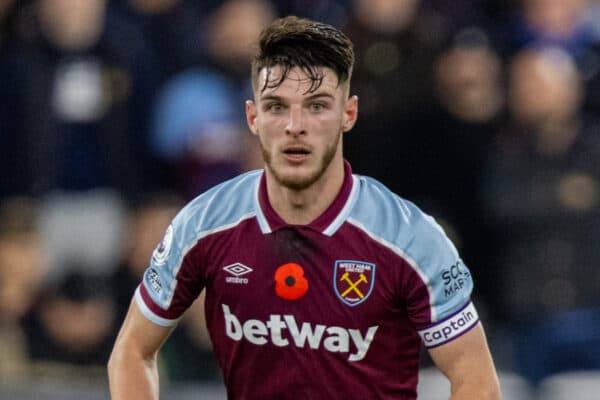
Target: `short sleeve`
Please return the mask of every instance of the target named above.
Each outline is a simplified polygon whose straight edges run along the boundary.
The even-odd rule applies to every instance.
[[[186,222],[185,213],[181,212],[173,221],[166,230],[163,238],[153,252],[149,266],[144,273],[142,281],[136,290],[135,300],[142,313],[151,321],[162,326],[171,326],[176,324],[183,313],[197,297],[203,287],[197,268],[193,259],[193,250],[196,245],[195,234],[190,224]]]
[[[413,236],[406,250],[408,261],[416,272],[415,284],[410,292],[408,303],[409,315],[415,327],[425,346],[429,348],[438,346],[459,337],[475,326],[479,319],[477,312],[471,300],[471,295],[473,288],[473,282],[471,274],[468,268],[461,259],[455,247],[435,220],[416,208],[412,211],[411,224],[413,231]]]

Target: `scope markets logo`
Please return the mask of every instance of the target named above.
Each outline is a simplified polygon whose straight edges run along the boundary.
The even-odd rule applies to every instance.
[[[443,281],[444,285],[444,293],[446,298],[454,296],[457,293],[471,280],[471,275],[469,271],[465,265],[460,261],[460,260],[448,268],[443,269],[441,273],[441,277]]]

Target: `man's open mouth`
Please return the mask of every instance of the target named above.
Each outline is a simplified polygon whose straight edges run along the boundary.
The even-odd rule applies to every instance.
[[[310,154],[310,151],[304,148],[296,147],[292,147],[284,150],[284,153],[288,155],[306,155]]]

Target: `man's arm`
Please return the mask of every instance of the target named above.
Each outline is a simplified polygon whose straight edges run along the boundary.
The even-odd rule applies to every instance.
[[[429,350],[430,355],[438,368],[449,380],[451,384],[451,400],[499,400],[501,396],[498,378],[481,323],[476,326],[459,338],[441,346]]]
[[[146,400],[159,398],[159,384],[157,364],[158,351],[175,327],[161,327],[148,320],[140,311],[133,300],[117,338],[108,363],[108,371],[111,400],[131,400],[142,399]]]

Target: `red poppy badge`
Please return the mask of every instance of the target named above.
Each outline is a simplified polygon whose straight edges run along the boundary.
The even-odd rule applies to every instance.
[[[274,278],[275,280],[275,292],[280,297],[287,300],[297,300],[305,295],[309,288],[309,284],[307,280],[304,276],[304,270],[299,264],[293,263],[286,263],[277,268]]]

